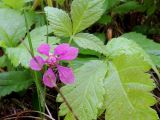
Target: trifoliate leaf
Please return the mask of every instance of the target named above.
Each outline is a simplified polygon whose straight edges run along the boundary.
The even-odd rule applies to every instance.
[[[53,30],[54,34],[58,36],[67,37],[72,35],[72,25],[71,20],[68,14],[64,11],[60,9],[51,7],[45,7],[45,12],[48,20],[50,24],[53,28]]]
[[[100,18],[103,13],[104,9],[103,11],[103,6],[104,0],[73,0],[71,7],[71,15],[73,23],[73,34],[77,33],[85,29],[94,23]]]
[[[74,112],[78,117],[79,120],[90,120],[95,119],[97,118],[98,110],[98,109],[102,107],[103,103],[104,88],[103,87],[103,80],[105,76],[107,69],[107,67],[105,63],[101,61],[97,60],[95,60],[87,63],[86,63],[78,69],[75,72],[76,81],[75,84],[62,87],[61,90],[64,95],[72,108]],[[60,111],[59,113],[61,116],[66,115],[68,116],[66,117],[73,118],[69,115],[71,114],[67,107],[65,103],[62,103],[60,107]],[[57,101],[59,102],[63,102],[62,98],[59,96],[58,95]]]

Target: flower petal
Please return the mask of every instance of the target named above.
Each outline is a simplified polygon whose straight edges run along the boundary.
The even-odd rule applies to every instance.
[[[43,55],[49,56],[50,48],[50,46],[48,44],[44,43],[40,45],[37,49],[37,51],[41,54],[45,54]]]
[[[49,87],[52,88],[56,85],[56,77],[52,69],[50,68],[44,73],[43,78],[43,83],[46,84],[44,85]]]
[[[65,67],[58,65],[57,64],[57,68],[59,73],[60,80],[65,84],[73,84],[75,80],[74,74],[71,68]]]
[[[36,56],[30,60],[30,66],[32,70],[39,71],[44,67],[42,66],[46,63],[45,62],[42,57],[38,56]]]
[[[75,59],[78,55],[78,49],[74,47],[70,47],[69,44],[63,43],[65,44],[61,44],[57,46],[54,50],[54,55],[59,55],[59,60],[71,60]]]
[[[66,53],[69,48],[69,44],[64,43],[59,45],[54,49],[54,55],[62,55]]]
[[[72,47],[70,47],[66,52],[65,54],[61,55],[60,56],[59,60],[69,60],[67,61],[74,60],[78,55],[78,48]]]

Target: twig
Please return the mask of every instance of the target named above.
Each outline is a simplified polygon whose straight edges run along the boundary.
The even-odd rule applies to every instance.
[[[38,113],[43,115],[48,118],[52,120],[55,120],[48,115],[42,112],[37,111],[33,111],[29,110],[27,111],[25,111],[15,114],[3,117],[4,118],[0,118],[6,120],[8,118],[14,116],[21,115],[27,113]],[[19,116],[19,117],[20,117],[21,116]]]
[[[29,116],[20,116],[17,118],[18,117],[13,117],[3,119],[5,120],[14,120],[12,119],[18,120],[18,118],[31,118],[38,120],[43,120],[39,117]],[[48,119],[43,119],[46,120]]]
[[[45,102],[45,106],[48,113],[51,118],[52,118],[52,116],[49,110],[47,105],[46,104]]]

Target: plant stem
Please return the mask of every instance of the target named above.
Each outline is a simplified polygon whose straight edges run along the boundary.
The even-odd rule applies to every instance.
[[[43,102],[41,98],[42,98],[41,93],[40,84],[38,79],[38,75],[36,71],[34,71],[35,84],[36,84],[37,91],[39,104],[39,109],[42,113],[43,111],[42,106],[45,106],[41,104],[43,103]],[[40,100],[40,101],[39,102],[39,100]]]
[[[52,0],[47,0],[47,2],[48,6],[53,7],[53,5]]]
[[[48,20],[46,18],[47,26],[47,34],[46,43],[50,42],[47,40],[49,40],[48,37],[49,32],[48,27]],[[47,14],[48,14],[48,13],[47,12]]]
[[[24,12],[25,22],[27,33],[28,41],[30,49],[33,55],[34,55],[34,51],[33,48],[30,34],[28,24],[26,14],[24,9]]]
[[[32,55],[34,56],[34,52],[32,44],[32,42],[30,34],[27,20],[25,12],[25,11],[24,9],[24,14],[26,27],[28,40],[29,45],[31,54]],[[41,100],[41,96],[40,93],[41,95],[40,88],[40,84],[38,79],[38,75],[37,72],[34,71],[35,82],[37,90],[37,92],[39,100]],[[39,110],[42,111],[41,108],[42,105],[43,107],[42,103],[44,102],[39,102]]]
[[[70,111],[73,115],[75,119],[75,120],[79,120],[75,113],[74,112],[72,108],[68,102],[63,94],[57,86],[55,86],[56,91],[59,93],[64,101],[64,102]]]
[[[42,0],[40,0],[41,8],[43,12],[44,6],[44,1]]]
[[[32,8],[34,11],[37,7],[38,6],[40,5],[40,0],[35,0],[33,4]]]
[[[71,44],[72,40],[73,40],[72,35],[69,40],[68,44]]]

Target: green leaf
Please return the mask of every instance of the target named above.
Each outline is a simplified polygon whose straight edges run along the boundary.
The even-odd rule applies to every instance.
[[[141,53],[142,56],[146,56],[145,53],[141,47],[133,41],[129,40],[128,39],[123,37],[118,37],[120,38],[114,38],[108,43],[106,47],[107,47],[107,56],[109,56],[111,58],[115,58],[120,55],[124,54],[128,55],[132,55],[136,53]]]
[[[65,118],[64,120],[75,120],[72,114],[70,113],[68,113]]]
[[[5,41],[7,46],[14,46],[18,41],[19,43],[19,39],[25,35],[25,22],[24,17],[20,14],[21,13],[12,9],[3,8],[1,9],[0,10],[0,32],[1,32],[0,36],[0,40],[4,40]],[[13,18],[14,15],[14,20]]]
[[[106,93],[105,98],[105,105],[106,109],[105,118],[107,120],[157,120],[158,116],[156,112],[150,107],[153,106],[156,102],[156,101],[151,92],[155,87],[154,80],[152,80],[150,75],[146,72],[150,70],[151,66],[145,61],[143,57],[142,58],[139,54],[136,54],[132,55],[121,55],[109,62],[109,71],[107,76],[105,80],[105,89]]]
[[[156,7],[158,7],[160,5],[156,2],[151,1],[153,0],[144,0],[142,7],[143,11],[146,11],[147,15],[149,16],[153,14],[156,10]],[[158,9],[159,8],[157,8],[157,9]]]
[[[103,25],[106,25],[110,23],[111,23],[112,19],[112,17],[108,15],[104,15],[98,20],[98,24],[99,23]]]
[[[94,60],[98,60],[98,58],[90,57],[83,57],[81,58],[79,57],[77,58],[68,65],[74,69],[77,69],[86,63],[88,63],[88,61]]]
[[[97,37],[104,43],[106,42],[106,37],[105,33],[100,33],[98,32],[93,34]]]
[[[110,9],[114,6],[120,2],[120,0],[105,0],[103,7],[105,10],[109,10]]]
[[[56,0],[57,3],[61,5],[63,5],[65,1],[66,0]]]
[[[58,36],[67,37],[72,35],[72,25],[71,20],[68,14],[64,11],[60,9],[51,7],[45,7],[45,12],[48,20],[50,24],[53,28],[54,34]]]
[[[157,10],[157,6],[158,5],[154,4],[153,5],[149,7],[147,11],[147,15],[149,16],[153,15],[156,11]]]
[[[129,40],[129,39],[122,37],[118,37],[120,38],[115,38],[110,41],[107,45],[107,55],[108,59],[112,59],[115,58],[120,55],[124,54],[126,55],[130,55],[139,54],[139,56],[143,57],[145,60],[146,61],[152,66],[152,68],[158,76],[160,79],[160,74],[157,69],[155,65],[156,64],[154,64],[152,59],[155,59],[155,57],[151,56],[148,55],[144,49],[135,42],[133,40]],[[153,61],[156,62],[160,62],[156,60],[157,61]]]
[[[103,80],[105,76],[107,69],[107,67],[105,63],[101,61],[97,60],[96,60],[86,63],[78,69],[75,72],[76,81],[75,84],[62,87],[61,90],[64,95],[75,113],[78,116],[79,120],[90,120],[95,119],[97,118],[98,110],[98,109],[102,107],[103,103],[104,88],[103,87]],[[60,107],[60,112],[58,113],[62,116],[65,115],[67,115],[68,119],[71,118],[70,112],[66,106],[65,103],[62,103]],[[63,101],[59,95],[58,96],[57,101],[59,102],[63,102]]]
[[[128,2],[127,2],[118,6],[119,7],[115,7],[113,10],[113,12],[121,14],[124,14],[129,12],[133,10],[134,10],[138,11],[142,6],[136,1],[130,1]]]
[[[73,23],[73,34],[77,33],[85,29],[90,26],[94,23],[100,18],[103,13],[104,9],[103,11],[103,6],[104,0],[73,0],[71,7],[71,15]]]
[[[76,35],[75,34],[74,38],[73,38],[75,43],[80,47],[84,49],[86,49],[93,50],[100,53],[106,54],[107,50],[106,52],[106,48],[102,41],[97,37],[92,34],[86,33],[80,33]]]
[[[108,120],[141,120],[151,120],[149,119],[157,120],[158,117],[155,111],[149,107],[153,105],[157,102],[156,101],[151,93],[150,93],[154,88],[155,87],[154,80],[150,79],[151,77],[150,75],[145,72],[147,72],[153,67],[150,59],[148,56],[140,46],[133,41],[127,39],[122,37],[117,38],[113,39],[107,44],[108,58],[111,62],[109,62],[109,71],[107,76],[106,77],[105,83],[106,95],[105,94],[106,118]],[[121,109],[120,111],[118,110]]]
[[[139,33],[131,32],[132,33],[127,33],[122,36],[126,38],[129,40],[135,41],[135,42],[143,48],[146,52],[147,53],[151,56],[150,58],[152,59],[154,63],[160,67],[160,44],[154,42],[153,40],[149,39],[145,36]]]
[[[7,56],[5,55],[4,55],[0,57],[0,67],[4,67],[7,66],[8,62]]]
[[[11,62],[14,66],[18,66],[20,64],[25,67],[28,68],[29,66],[29,62],[31,58],[31,55],[30,54],[24,45],[25,44],[29,48],[28,42],[28,38],[26,37],[24,41],[24,44],[22,42],[19,46],[15,48],[8,48],[7,47],[6,52],[8,56],[11,61]],[[38,46],[43,43],[46,43],[47,35],[47,28],[46,26],[42,26],[37,28],[32,31],[31,30],[30,36],[31,34],[32,43],[34,50],[36,56],[38,54],[37,51]],[[59,42],[59,39],[58,39],[54,37],[48,37],[49,43],[51,45],[55,44]],[[48,29],[48,33],[51,33],[52,30],[49,26]]]
[[[13,92],[18,92],[28,88],[33,82],[33,80],[29,72],[25,71],[11,71],[13,72],[8,72],[0,73],[0,97],[7,95]]]
[[[25,3],[25,1],[23,0],[2,0],[5,4],[14,9],[21,10],[23,7]]]

